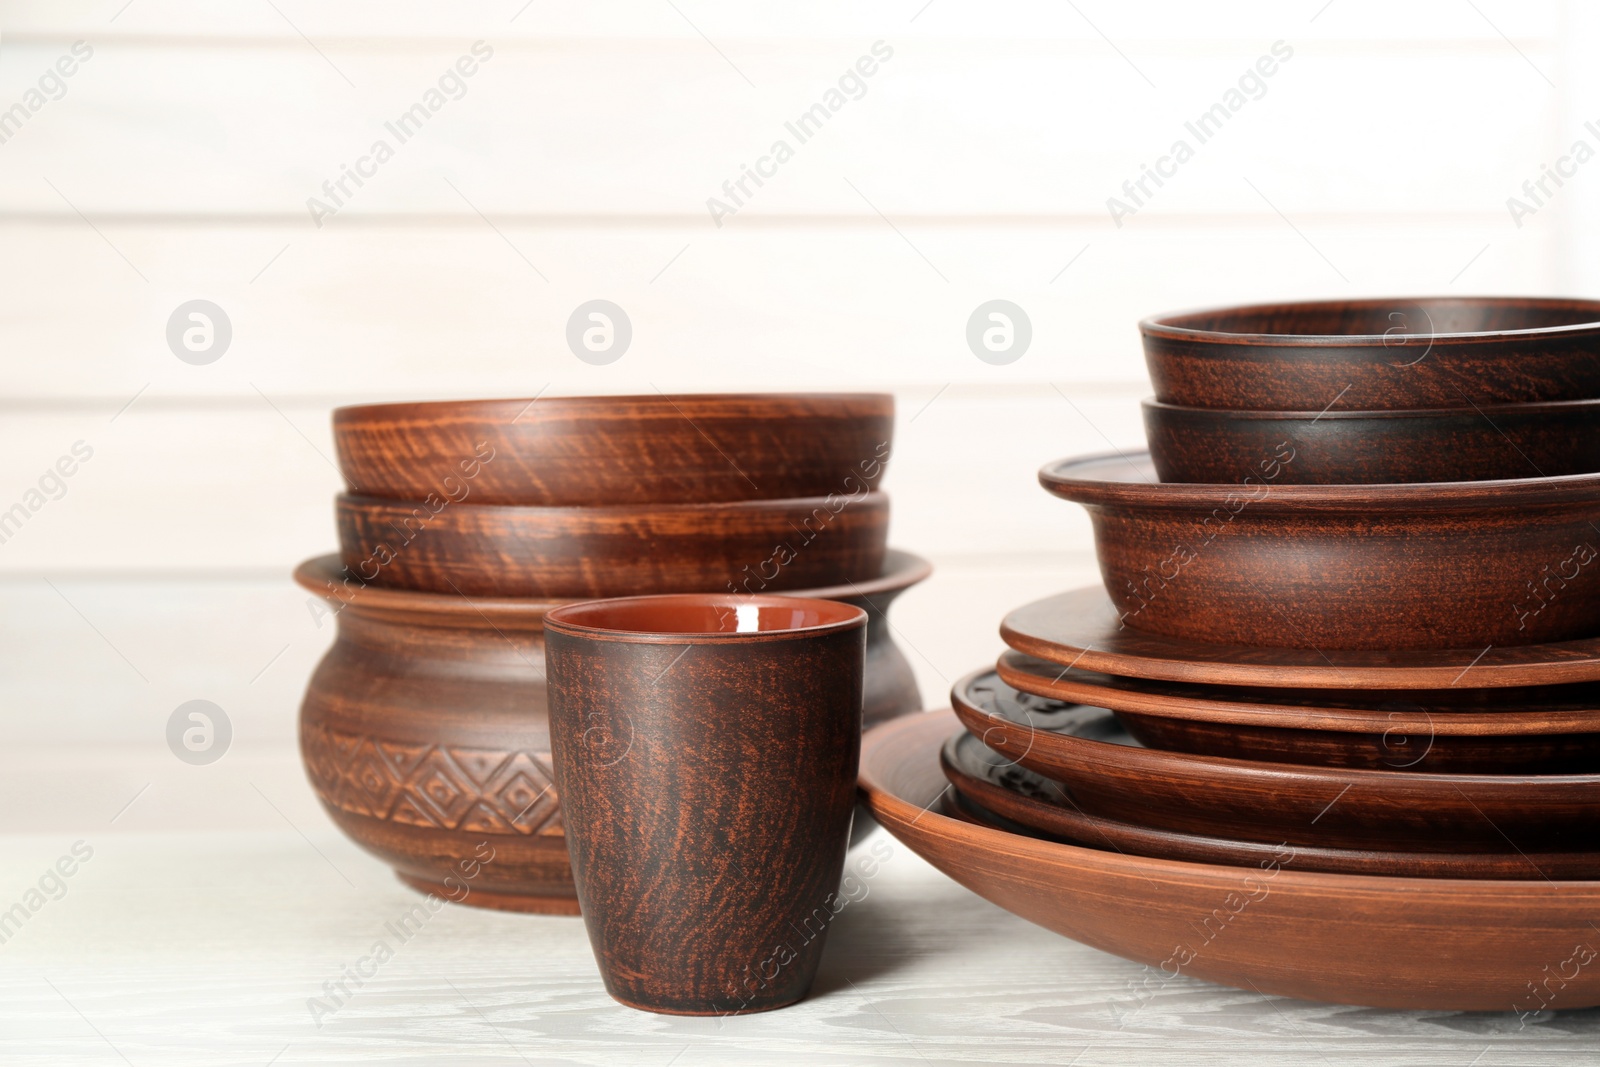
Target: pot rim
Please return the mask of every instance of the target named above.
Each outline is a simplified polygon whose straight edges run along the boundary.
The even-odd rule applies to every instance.
[[[399,401],[341,406],[333,411],[334,427],[357,425],[371,419],[467,419],[514,425],[532,408],[556,408],[561,418],[595,409],[615,417],[618,404],[653,410],[627,412],[629,418],[683,417],[682,405],[729,405],[729,412],[699,411],[702,418],[716,413],[745,418],[749,413],[730,409],[738,405],[787,404],[803,411],[808,405],[831,404],[861,409],[840,411],[840,417],[861,418],[893,416],[894,395],[880,392],[826,392],[768,393],[761,392],[552,396],[418,401]]]
[[[1292,422],[1297,421],[1346,421],[1373,419],[1426,421],[1489,418],[1493,416],[1547,416],[1600,413],[1600,398],[1526,402],[1508,402],[1457,407],[1330,410],[1321,411],[1218,408],[1170,403],[1152,396],[1141,400],[1141,408],[1148,412],[1169,413],[1185,416],[1206,416],[1218,421]]]

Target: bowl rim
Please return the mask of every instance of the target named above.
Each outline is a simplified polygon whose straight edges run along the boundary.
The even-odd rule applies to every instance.
[[[949,790],[936,757],[949,732],[962,728],[952,708],[898,717],[871,728],[862,738],[858,784],[868,810],[891,828],[927,826],[922,832],[961,844],[971,854],[1003,852],[1052,867],[1070,866],[1086,872],[1112,873],[1126,877],[1233,887],[1249,868],[1115,853],[1071,844],[1017,835],[990,827],[965,823],[933,810],[944,790],[939,788],[925,806],[897,793],[880,766],[893,758],[894,749],[926,744],[932,754],[931,774]],[[1510,912],[1517,905],[1545,904],[1576,908],[1572,895],[1587,892],[1600,903],[1600,880],[1565,880],[1553,886],[1540,880],[1477,879],[1443,879],[1408,876],[1314,872],[1286,868],[1277,872],[1273,883],[1316,893],[1345,895],[1355,893],[1384,898],[1403,896],[1415,903],[1437,900],[1452,903],[1483,899],[1491,891],[1496,903]],[[921,737],[903,740],[901,733],[933,733],[941,728],[944,732],[931,742]]]
[[[552,632],[587,641],[631,645],[682,645],[763,643],[806,639],[866,628],[868,617],[864,609],[841,601],[779,594],[741,595],[722,593],[682,593],[588,599],[562,605],[547,614],[543,623],[547,634]],[[580,620],[586,613],[656,606],[708,607],[725,609],[747,605],[775,609],[807,607],[819,614],[818,621],[800,625],[748,631],[672,629],[664,630],[609,626]]]
[[[1157,479],[1149,450],[1117,451],[1057,459],[1044,464],[1037,473],[1040,484],[1053,495],[1089,507],[1114,507],[1149,510],[1206,510],[1233,504],[1245,493],[1250,497],[1246,505],[1229,510],[1296,514],[1337,511],[1435,512],[1468,510],[1523,509],[1539,506],[1581,505],[1600,498],[1600,472],[1527,478],[1442,482],[1322,484],[1210,483],[1161,482]],[[1070,473],[1127,467],[1149,477],[1140,480]]]
[[[1580,297],[1432,296],[1390,298],[1374,297],[1343,300],[1285,301],[1203,307],[1155,314],[1141,319],[1138,326],[1142,337],[1204,344],[1263,346],[1306,349],[1353,347],[1389,347],[1385,334],[1283,334],[1234,332],[1181,325],[1183,321],[1226,314],[1251,314],[1291,308],[1314,310],[1338,308],[1405,308],[1447,303],[1498,306],[1518,305],[1545,308],[1571,308],[1593,312],[1595,318],[1583,322],[1515,330],[1432,333],[1425,335],[1432,343],[1473,344],[1543,337],[1560,337],[1590,333],[1600,335],[1600,301]]]
[[[842,412],[843,417],[870,418],[894,415],[895,394],[884,392],[819,391],[815,392],[719,392],[549,396],[406,401],[391,401],[338,406],[332,413],[334,430],[375,420],[438,419],[475,419],[512,425],[537,406],[556,409],[560,418],[594,409],[615,416],[619,405],[660,410],[628,413],[631,417],[642,418],[657,415],[684,416],[680,408],[685,405],[699,408],[702,415],[708,414],[707,408],[765,405],[788,402],[797,408],[818,404],[859,405],[863,410]],[[747,413],[731,410],[726,414],[743,416]]]
[[[1362,419],[1455,420],[1525,415],[1542,416],[1573,414],[1591,410],[1600,415],[1600,398],[1521,402],[1503,402],[1455,407],[1306,410],[1223,408],[1171,403],[1152,396],[1140,401],[1142,412],[1209,417],[1215,420],[1230,420],[1270,422],[1364,420]]]
[[[461,510],[468,514],[486,515],[492,513],[523,517],[528,520],[663,514],[748,513],[778,513],[805,509],[827,508],[827,502],[837,498],[847,498],[850,506],[888,511],[890,495],[883,489],[872,489],[862,493],[841,493],[802,497],[779,497],[700,502],[611,504],[603,505],[553,505],[476,503],[466,498],[459,502],[450,499],[435,515],[450,510]],[[427,501],[376,496],[344,490],[335,496],[336,511],[346,508],[371,510],[427,508]]]

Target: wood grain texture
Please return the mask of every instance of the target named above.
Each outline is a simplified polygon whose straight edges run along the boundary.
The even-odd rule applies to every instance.
[[[988,748],[975,735],[964,731],[952,736],[940,751],[942,771],[963,800],[954,816],[970,815],[999,828],[1023,827],[1053,840],[1147,857],[1233,866],[1254,870],[1283,857],[1284,844],[1239,840],[1219,834],[1182,833],[1089,814],[1078,807],[1069,790]],[[1302,871],[1426,878],[1546,880],[1594,879],[1600,876],[1600,852],[1520,852],[1508,847],[1496,852],[1464,853],[1325,848],[1302,845],[1294,846],[1294,865]],[[1113,729],[1095,737],[1111,743],[1134,744],[1136,739],[1125,731]]]
[[[458,401],[350,406],[334,411],[334,437],[340,466],[351,492],[390,499],[421,500],[432,494],[466,498],[477,504],[575,506],[707,503],[843,495],[876,489],[886,469],[893,434],[894,398],[888,394],[791,394],[617,396]]]
[[[590,602],[558,609],[546,617],[551,742],[578,899],[608,993],[626,1005],[666,1014],[721,1015],[776,1009],[804,998],[812,985],[833,915],[845,905],[839,888],[855,798],[866,621],[862,610],[835,602],[776,597],[676,596]]]
[[[1375,650],[1307,650],[1212,644],[1166,637],[1124,626],[1103,587],[1091,585],[1027,604],[1008,613],[1000,625],[1001,638],[1014,650],[1058,665],[1133,677],[1190,683],[1265,687],[1382,690],[1438,690],[1456,685],[1482,687],[1531,686],[1585,682],[1600,679],[1600,640],[1588,639],[1546,645],[1464,650],[1379,651]]]
[[[820,497],[719,503],[549,508],[457,503],[436,495],[427,501],[405,502],[342,494],[335,505],[342,560],[351,572],[376,585],[429,592],[494,597],[576,598],[714,590],[758,593],[866,580],[882,573],[890,506],[886,494],[862,490]]]
[[[1600,471],[1600,400],[1578,400],[1517,404],[1483,404],[1475,408],[1369,411],[1271,411],[1186,407],[1145,400],[1142,409],[1152,462],[1162,482],[1235,483],[1271,456],[1274,484],[1340,484],[1463,481],[1572,475]],[[1600,365],[1600,339],[1596,339],[1594,359]]]
[[[989,671],[979,671],[956,683],[951,702],[964,725],[995,751],[1060,784],[1080,811],[1137,825],[1192,834],[1319,848],[1430,852],[1587,851],[1600,827],[1600,774],[1424,773],[1271,763],[1167,751],[1115,743],[1121,732],[1110,712],[1020,694]]]
[[[1547,968],[1563,973],[1559,995],[1579,1007],[1600,1003],[1600,972],[1574,958],[1574,947],[1593,944],[1591,918],[1600,899],[1600,882],[1464,881],[1327,874],[1294,870],[1292,848],[1273,866],[1252,869],[1144,858],[1023,837],[953,820],[929,810],[949,787],[938,765],[938,750],[958,724],[953,713],[938,713],[899,720],[871,732],[862,743],[862,786],[874,817],[904,844],[968,888],[1013,912],[1056,932],[1147,965],[1153,987],[1182,974],[1256,991],[1328,1002],[1403,1008],[1504,1011],[1529,1003]],[[1126,1006],[1134,1010],[1143,996],[1137,990]]]
[[[1600,501],[1600,474],[1495,481],[1370,485],[1283,485],[1272,481],[1283,454],[1264,457],[1259,468],[1240,473],[1242,484],[1156,483],[1147,454],[1114,454],[1048,463],[1039,474],[1046,489],[1089,510],[1105,584],[1126,626],[1154,634],[1216,644],[1323,650],[1420,650],[1528,646],[1595,636],[1600,629],[1600,554],[1592,517]]]
[[[440,595],[372,587],[349,581],[333,555],[305,561],[294,574],[299,585],[324,598],[338,622],[338,638],[310,679],[301,708],[300,745],[311,786],[334,822],[355,841],[394,867],[403,880],[446,896],[488,847],[496,855],[467,901],[475,906],[574,915],[577,907],[550,753],[543,618],[562,603]],[[862,719],[867,726],[922,708],[915,675],[892,635],[886,612],[895,598],[931,573],[930,564],[908,553],[889,552],[889,570],[873,581],[806,594],[843,601],[868,613]]]
[[[1151,316],[1139,322],[1146,358],[1159,401],[1197,407],[1302,411],[1453,407],[1514,402],[1586,399],[1600,396],[1600,301],[1547,298],[1395,298],[1253,305]]]

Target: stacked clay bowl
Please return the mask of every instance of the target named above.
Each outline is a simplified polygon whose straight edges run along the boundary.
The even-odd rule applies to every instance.
[[[1044,488],[1089,510],[1104,585],[1056,595],[1013,610],[1000,627],[1010,652],[953,686],[951,713],[885,725],[868,736],[861,775],[869,807],[884,825],[953,877],[1019,915],[1155,968],[1155,986],[1184,973],[1262,992],[1373,1006],[1533,1012],[1600,1005],[1600,937],[1589,922],[1600,899],[1600,441],[1600,303],[1487,299],[1287,305],[1165,316],[1142,323],[1157,398],[1144,405],[1152,452],[1058,460],[1039,472]]]
[[[301,713],[301,748],[311,783],[335,823],[412,885],[462,903],[513,910],[576,914],[577,905],[551,769],[544,672],[543,617],[551,608],[579,599],[670,592],[790,593],[850,601],[870,613],[863,722],[872,725],[922,706],[908,662],[891,640],[885,613],[891,600],[931,572],[924,559],[885,547],[889,504],[879,488],[893,439],[893,399],[877,394],[731,394],[388,404],[341,408],[334,415],[335,441],[347,491],[335,502],[341,553],[304,562],[294,578],[317,597],[314,614],[337,619],[338,637],[311,680]]]

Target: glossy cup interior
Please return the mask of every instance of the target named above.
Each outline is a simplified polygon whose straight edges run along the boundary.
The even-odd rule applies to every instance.
[[[772,635],[817,633],[866,623],[863,609],[837,601],[773,596],[665,595],[581,602],[554,610],[546,616],[546,626],[580,632],[646,639],[679,636],[707,637],[764,634]]]

